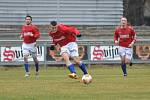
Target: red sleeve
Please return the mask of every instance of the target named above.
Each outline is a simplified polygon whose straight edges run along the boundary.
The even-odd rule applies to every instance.
[[[37,40],[40,36],[40,33],[38,27],[34,26],[33,33],[34,31],[34,36]]]
[[[23,26],[22,26],[20,35],[21,35],[23,39],[24,37],[23,30]]]
[[[74,30],[77,36],[78,35],[80,34],[80,33],[78,29],[76,27]]]
[[[75,36],[80,34],[79,30],[75,27],[74,26],[64,25],[63,24],[63,29],[69,34],[71,34]]]
[[[53,38],[52,43],[52,45],[57,45],[57,44],[54,40]]]
[[[52,45],[56,45],[56,42],[55,42],[53,37],[55,36],[53,35],[52,34],[49,30],[48,35],[51,37],[52,41]]]
[[[132,35],[132,42],[136,42],[136,33],[134,29],[132,28],[131,27]]]
[[[118,33],[118,28],[116,28],[114,34],[114,41],[118,41],[119,36]]]

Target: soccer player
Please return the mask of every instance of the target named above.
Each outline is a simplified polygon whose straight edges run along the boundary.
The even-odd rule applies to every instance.
[[[54,48],[59,51],[60,49],[60,54],[63,58],[64,61],[70,72],[70,74],[68,75],[70,78],[77,79],[78,77],[76,73],[76,71],[74,65],[70,60],[71,57],[75,63],[79,65],[79,67],[82,71],[85,74],[83,75],[88,75],[87,69],[85,64],[81,61],[80,60],[78,52],[78,46],[76,42],[76,38],[77,36],[80,37],[81,35],[79,31],[75,27],[62,24],[57,24],[57,22],[55,21],[51,21],[50,26],[49,32],[49,36],[52,37],[53,43],[52,47],[51,45],[51,50],[55,49]]]
[[[25,72],[26,72],[25,77],[28,77],[30,75],[29,66],[28,60],[28,56],[31,54],[33,59],[35,63],[36,73],[34,74],[38,75],[39,73],[39,62],[37,58],[36,44],[36,40],[40,37],[40,33],[38,27],[32,24],[32,17],[28,15],[25,17],[25,25],[22,26],[22,31],[20,37],[21,38],[23,39],[22,48],[24,58],[24,62]]]
[[[131,61],[132,59],[133,52],[132,48],[136,40],[136,34],[133,28],[134,27],[129,26],[126,18],[124,17],[122,17],[121,20],[121,25],[116,28],[115,30],[114,37],[114,41],[115,45],[118,45],[119,47],[119,53],[121,60],[121,66],[123,73],[124,76],[127,76],[126,65],[126,64],[130,64],[131,67],[132,63]]]

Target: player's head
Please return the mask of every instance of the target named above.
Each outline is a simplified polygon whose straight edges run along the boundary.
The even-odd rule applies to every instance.
[[[121,25],[123,26],[127,26],[128,22],[127,24],[127,18],[123,17],[121,19]]]
[[[29,15],[28,14],[25,18],[25,21],[27,25],[30,25],[32,22],[32,17]]]
[[[51,21],[50,24],[50,30],[52,33],[56,33],[57,31],[57,26],[58,26],[56,21]]]

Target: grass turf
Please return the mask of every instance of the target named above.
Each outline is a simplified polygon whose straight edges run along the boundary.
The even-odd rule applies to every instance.
[[[123,78],[121,69],[119,65],[94,65],[89,68],[89,72],[91,73],[93,77],[93,81],[91,84],[87,85],[84,84],[79,82],[79,80],[70,79],[67,75],[69,72],[66,68],[62,67],[48,67],[47,69],[43,67],[40,70],[40,75],[38,79],[35,76],[34,67],[31,68],[31,75],[29,78],[25,78],[24,75],[24,68],[22,67],[0,67],[0,100],[150,100],[150,66],[148,65],[133,65],[132,67],[128,67],[128,76]],[[77,68],[76,68],[79,76],[82,76],[81,71]]]

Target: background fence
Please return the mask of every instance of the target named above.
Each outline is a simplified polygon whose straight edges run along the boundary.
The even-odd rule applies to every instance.
[[[0,24],[3,25],[22,25],[24,22],[24,17],[28,14],[29,14],[33,17],[33,21],[35,24],[42,25],[48,25],[50,21],[55,20],[56,20],[59,22],[68,24],[73,25],[118,25],[119,22],[121,17],[123,14],[123,0],[0,0]]]
[[[82,60],[87,64],[115,64],[120,63],[120,59],[118,53],[118,46],[114,46],[113,40],[109,39],[103,39],[99,40],[78,40],[79,50],[79,55]],[[23,55],[21,49],[22,41],[20,40],[0,40],[0,54],[1,52],[0,59],[0,65],[19,65],[23,64]],[[58,52],[54,52],[49,49],[50,47],[51,41],[47,40],[41,40],[37,41],[37,48],[38,58],[40,62],[40,64],[48,65],[49,64],[65,64],[62,62],[62,58],[60,57]],[[133,48],[133,63],[150,63],[150,40],[148,39],[142,39],[137,41]],[[33,63],[32,58],[30,55],[29,60],[30,62],[31,60],[31,64]],[[56,61],[56,60],[60,60],[61,61]]]

